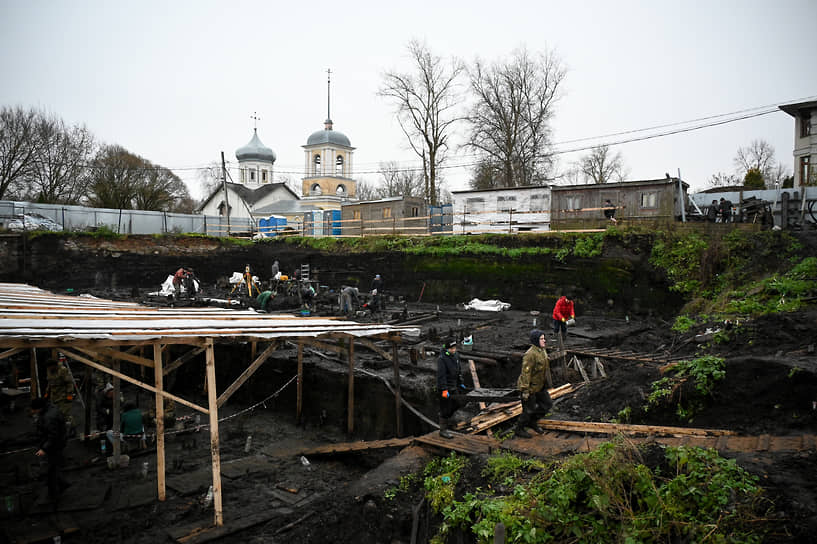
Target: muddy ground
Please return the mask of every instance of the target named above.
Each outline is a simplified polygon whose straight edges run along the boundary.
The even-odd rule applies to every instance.
[[[419,494],[388,501],[382,494],[405,474],[426,464],[434,453],[415,445],[369,452],[311,456],[306,465],[297,453],[306,447],[359,439],[347,436],[333,413],[307,418],[300,426],[295,423],[294,406],[282,399],[290,397],[294,384],[283,370],[274,388],[232,401],[221,410],[221,450],[225,533],[209,541],[295,544],[319,542],[409,543],[412,535],[412,506],[421,501]],[[99,442],[70,441],[65,477],[69,483],[57,517],[47,506],[37,506],[43,490],[32,448],[31,420],[23,409],[10,410],[7,398],[0,423],[0,494],[18,501],[14,513],[1,520],[7,541],[36,541],[37,535],[49,538],[62,528],[62,542],[169,542],[210,523],[214,513],[205,496],[211,473],[208,431],[196,429],[194,417],[182,420],[166,439],[168,494],[166,502],[155,501],[155,452],[133,450],[128,467],[110,471],[99,453]],[[817,310],[765,318],[743,325],[729,342],[715,345],[710,351],[727,359],[726,377],[706,406],[691,422],[681,421],[671,409],[642,411],[652,381],[660,377],[659,365],[625,360],[606,360],[607,378],[599,379],[556,402],[550,418],[604,422],[618,417],[629,406],[631,423],[730,429],[749,435],[796,435],[817,432],[817,354]],[[742,466],[759,476],[782,522],[774,541],[812,542],[817,526],[817,453],[813,447],[798,453],[759,452],[734,456]],[[613,316],[604,309],[583,307],[577,302],[577,324],[570,332],[568,344],[575,347],[616,348],[633,352],[692,357],[700,347],[699,329],[680,335],[670,330],[671,323],[647,318]],[[450,332],[473,334],[475,351],[524,351],[534,318],[525,307],[498,313],[469,311],[456,307],[391,302],[385,317],[405,311],[411,316],[439,311],[438,318],[419,325],[430,346]],[[476,365],[482,387],[513,387],[519,372],[519,361],[513,360]],[[429,354],[405,372],[404,387],[419,390],[413,397],[421,399],[434,387],[434,357]],[[332,374],[344,385],[346,378],[339,364],[312,355],[305,364]],[[361,369],[390,378],[391,366],[377,365],[371,355],[362,356]],[[558,366],[554,369],[557,383],[578,382],[581,377]],[[434,516],[427,516],[418,531],[421,541],[434,531]],[[415,406],[430,419],[437,420],[433,402]],[[189,386],[183,393],[192,400],[206,402],[197,388]],[[124,397],[135,400],[136,390],[123,385]],[[93,293],[110,298],[127,298],[133,294],[105,293]],[[385,424],[375,438],[393,437]],[[413,426],[429,433],[433,428],[414,420]],[[477,412],[471,405],[459,414],[460,418]],[[179,408],[176,416],[193,415]],[[149,405],[143,392],[139,405]],[[509,429],[512,421],[493,430]],[[237,529],[237,518],[248,527]],[[176,384],[176,393],[185,389],[183,384]],[[147,478],[140,472],[147,462]],[[546,316],[536,316],[539,326]],[[549,333],[551,349],[556,339]]]

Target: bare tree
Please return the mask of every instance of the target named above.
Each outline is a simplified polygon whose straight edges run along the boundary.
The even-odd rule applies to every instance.
[[[513,52],[507,61],[486,64],[478,59],[469,70],[471,88],[475,96],[475,102],[468,116],[470,131],[468,146],[482,154],[482,168],[490,167],[501,172],[499,186],[510,187],[544,183],[554,164],[550,153],[551,135],[550,122],[555,112],[555,104],[561,93],[561,85],[567,72],[558,57],[552,52],[532,55],[522,48]]]
[[[358,181],[356,185],[356,198],[361,201],[365,201],[376,200],[380,198],[380,189],[378,184],[365,179]]]
[[[383,178],[383,183],[380,187],[380,194],[382,198],[401,196],[410,197],[424,197],[424,185],[421,173],[417,171],[409,169],[401,169],[396,161],[389,161],[379,163],[379,171]]]
[[[708,188],[722,187],[726,187],[738,185],[740,183],[738,179],[735,175],[731,174],[727,174],[722,172],[718,172],[710,176],[710,177],[707,183]]]
[[[29,175],[25,177],[25,186],[22,190],[22,197],[28,200],[46,203],[78,204],[86,197],[89,178],[88,168],[95,146],[94,139],[89,130],[83,125],[66,126],[62,119],[54,115],[41,114],[35,124],[35,129],[37,145]]]
[[[0,199],[7,198],[10,190],[14,190],[16,184],[21,183],[22,179],[29,171],[32,165],[36,148],[35,124],[40,114],[34,109],[25,110],[21,107],[11,107],[3,106],[0,110]]]
[[[135,195],[140,183],[140,178],[144,173],[144,159],[129,152],[121,146],[115,145],[107,145],[100,150],[94,160],[89,188],[89,202],[91,206],[118,209],[133,209]]]
[[[580,160],[579,165],[579,169],[587,181],[591,181],[596,184],[602,184],[610,182],[620,182],[626,177],[627,173],[621,152],[611,153],[608,145],[602,145],[592,149],[589,153]]]
[[[777,165],[775,157],[775,151],[771,144],[764,140],[758,139],[751,142],[749,146],[738,148],[734,161],[736,169],[736,173],[742,180],[751,169],[755,169],[761,173],[764,183],[769,184],[770,180]]]
[[[135,209],[163,211],[175,211],[181,202],[190,198],[189,192],[184,182],[169,169],[154,165],[148,161],[143,161],[142,173],[135,189],[133,202]]]
[[[440,57],[433,54],[425,43],[413,40],[407,45],[414,71],[409,73],[387,72],[383,75],[383,84],[378,94],[394,102],[399,123],[409,142],[410,147],[423,162],[424,196],[432,204],[436,204],[438,193],[438,169],[444,162],[452,127],[459,119],[456,113],[458,103],[457,80],[464,69],[460,60],[454,59],[447,63]]]

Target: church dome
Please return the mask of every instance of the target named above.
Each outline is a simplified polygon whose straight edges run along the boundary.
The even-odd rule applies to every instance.
[[[314,132],[308,138],[306,145],[309,146],[323,144],[332,144],[347,147],[352,147],[350,141],[346,135],[341,132],[332,129],[332,121],[328,118],[325,122],[325,129]]]
[[[277,157],[273,150],[265,146],[258,137],[257,133],[257,129],[254,129],[254,134],[250,142],[236,151],[236,158],[240,161],[252,160],[265,161],[274,163]]]

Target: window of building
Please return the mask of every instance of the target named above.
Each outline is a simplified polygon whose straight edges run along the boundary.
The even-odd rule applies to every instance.
[[[389,207],[387,207],[382,209],[382,217],[383,219],[387,219],[392,217],[392,209]]]
[[[411,208],[411,217],[418,217],[419,215],[419,208],[415,206]]]
[[[471,213],[479,213],[485,211],[485,203],[484,198],[466,198],[466,212]]]
[[[262,170],[262,182],[265,183],[268,181],[267,176],[267,170]]]
[[[322,194],[322,189],[320,185],[321,184],[314,183],[310,189],[310,194],[313,196],[318,196]]]
[[[318,175],[322,174],[321,167],[321,159],[320,155],[315,155],[313,161],[313,174]]]
[[[344,196],[346,193],[346,189],[344,185],[340,184],[339,184],[336,189],[336,195],[340,196]]]
[[[244,183],[245,181],[245,168],[244,170],[243,168],[239,170],[240,174],[240,179],[241,183]]]
[[[359,210],[353,210],[353,219],[355,219],[359,220],[361,217],[361,211]]]
[[[800,118],[800,138],[809,137],[812,133],[811,116],[810,112],[803,114]]]
[[[338,156],[336,160],[335,173],[336,176],[343,176],[344,172],[343,170],[344,162],[343,158],[342,156]]]
[[[640,208],[657,208],[658,198],[657,192],[642,192],[640,198]]]
[[[255,172],[254,170],[250,170],[250,182],[255,182]]]
[[[807,155],[800,158],[800,185],[810,185],[816,181],[811,179],[810,178],[811,171],[810,156]]]
[[[549,208],[548,199],[548,195],[542,194],[532,194],[530,197],[530,211],[544,211]]]
[[[509,212],[515,209],[516,201],[516,196],[497,196],[497,207],[498,211],[503,212]]]
[[[577,210],[581,209],[581,197],[576,195],[575,195],[565,197],[566,209],[569,210]]]

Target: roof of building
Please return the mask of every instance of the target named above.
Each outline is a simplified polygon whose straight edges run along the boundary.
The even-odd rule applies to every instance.
[[[813,100],[811,101],[801,102],[778,105],[779,109],[785,112],[794,117],[798,116],[802,111],[806,110],[810,110],[817,109],[817,101]]]
[[[226,183],[226,186],[236,193],[249,205],[254,204],[277,189],[285,189],[293,196],[292,200],[296,200],[300,197],[285,183],[280,182],[276,183],[264,184],[254,189],[238,183]],[[203,202],[199,209],[203,209],[207,203],[208,203],[224,189],[219,185]]]
[[[551,186],[552,191],[598,190],[603,190],[613,188],[625,188],[633,186],[646,185],[664,185],[678,182],[678,177],[666,177],[664,178],[645,180],[637,180],[599,184],[592,183],[586,184]],[[688,188],[690,184],[682,181],[683,187]]]
[[[257,134],[257,129],[254,129],[254,133],[250,142],[236,151],[236,158],[240,161],[254,160],[274,163],[276,159],[276,155],[273,150],[263,144],[260,140]]]
[[[534,186],[533,185],[529,186],[505,187],[490,188],[488,189],[463,190],[451,191],[452,194],[461,193],[471,193],[492,192],[497,191],[520,190],[525,190],[546,189],[550,187],[549,185],[538,185]]]
[[[325,128],[322,130],[316,131],[309,136],[305,147],[328,144],[335,145],[348,148],[353,149],[349,139],[346,135],[339,131],[333,130],[331,118],[325,121]]]
[[[29,347],[57,347],[91,341],[96,345],[129,344],[160,340],[164,343],[181,344],[200,344],[203,338],[225,341],[269,340],[276,338],[311,337],[340,334],[362,337],[393,334],[419,335],[419,329],[378,323],[364,323],[320,317],[298,317],[291,315],[257,313],[251,310],[235,310],[219,308],[153,308],[130,302],[118,302],[94,297],[58,295],[26,284],[0,283],[0,348]]]
[[[363,204],[371,204],[391,202],[397,202],[404,201],[409,202],[424,201],[423,197],[405,196],[397,196],[393,197],[389,197],[380,199],[370,200],[363,200],[348,202],[344,202],[342,206],[358,205]]]

